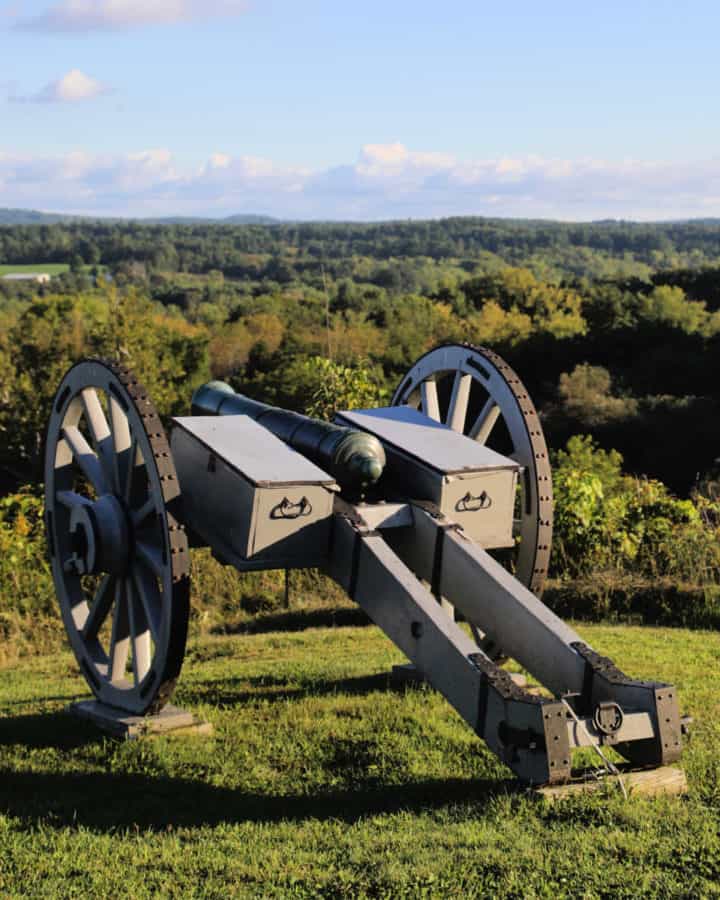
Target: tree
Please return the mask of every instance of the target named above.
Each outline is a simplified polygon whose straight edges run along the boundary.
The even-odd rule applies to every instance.
[[[310,392],[309,401],[304,405],[308,415],[331,421],[339,409],[359,409],[380,406],[387,393],[380,386],[366,362],[358,361],[354,366],[344,366],[324,357],[315,357],[302,362],[302,371],[307,380],[307,385]]]
[[[612,395],[612,379],[608,370],[600,366],[594,366],[584,363],[575,367],[571,373],[563,373],[560,377],[558,392],[565,412],[587,426],[593,427],[613,420],[634,416],[638,407],[637,401],[629,397],[617,397]]]
[[[42,442],[51,403],[58,385],[69,367],[84,356],[99,356],[121,361],[128,365],[145,385],[159,410],[166,415],[187,412],[193,388],[209,377],[206,332],[185,322],[157,313],[149,301],[135,293],[121,294],[113,288],[105,293],[85,294],[74,297],[52,295],[34,302],[26,309],[8,335],[7,348],[0,353],[0,366],[13,373],[9,389],[0,392],[0,461],[14,471],[26,473],[27,479],[42,480]]]

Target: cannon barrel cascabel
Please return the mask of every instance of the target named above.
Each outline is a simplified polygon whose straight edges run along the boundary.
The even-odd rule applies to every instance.
[[[192,415],[245,415],[256,421],[294,449],[331,474],[342,487],[352,488],[365,487],[377,482],[382,474],[386,461],[383,446],[375,436],[362,431],[340,426],[257,401],[237,393],[226,382],[212,381],[196,389],[192,399]]]

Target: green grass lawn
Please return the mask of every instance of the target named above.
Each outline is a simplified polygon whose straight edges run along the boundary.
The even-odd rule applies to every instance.
[[[61,274],[69,271],[69,265],[65,264],[43,263],[20,265],[0,265],[0,277],[10,274],[15,274],[36,273],[40,274],[45,273],[53,276]]]
[[[63,714],[65,706],[86,690],[69,653],[24,660],[0,670],[0,896],[75,897],[519,897],[706,897],[720,894],[720,636],[708,632],[616,626],[578,626],[582,636],[633,675],[671,680],[679,687],[683,710],[695,716],[694,732],[683,757],[690,785],[689,798],[625,799],[614,790],[605,796],[571,798],[554,805],[517,790],[509,775],[438,694],[427,688],[391,689],[387,669],[402,657],[376,628],[358,626],[346,610],[338,619],[345,627],[322,627],[323,615],[304,631],[278,630],[278,617],[259,618],[253,634],[203,637],[191,643],[176,701],[214,723],[214,737],[163,737],[123,743],[104,738],[90,726]]]

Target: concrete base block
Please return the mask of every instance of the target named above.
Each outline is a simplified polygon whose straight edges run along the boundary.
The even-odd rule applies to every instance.
[[[93,723],[103,731],[112,736],[128,740],[134,740],[142,737],[165,734],[180,735],[211,735],[213,730],[211,723],[200,720],[193,714],[171,704],[166,705],[158,715],[138,716],[100,703],[94,700],[75,702],[67,708],[68,712]]]

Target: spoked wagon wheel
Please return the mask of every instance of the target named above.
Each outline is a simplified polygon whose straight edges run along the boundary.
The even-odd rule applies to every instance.
[[[553,500],[551,472],[546,444],[538,416],[525,388],[516,374],[496,353],[484,348],[460,344],[447,344],[430,351],[418,360],[394,394],[392,405],[408,405],[514,460],[523,467],[514,514],[515,547],[508,551],[491,551],[527,588],[540,597],[548,569],[552,539]],[[499,650],[486,640],[483,648],[493,655],[499,655]]]
[[[170,698],[183,662],[189,613],[189,557],[186,537],[178,517],[179,487],[167,439],[160,420],[146,392],[128,371],[102,360],[88,360],[71,367],[59,387],[48,424],[45,465],[46,530],[56,590],[69,640],[86,680],[99,701],[135,714],[158,712]]]

